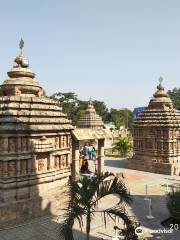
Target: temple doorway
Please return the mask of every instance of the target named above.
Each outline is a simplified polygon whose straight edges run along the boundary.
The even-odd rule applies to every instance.
[[[98,174],[102,172],[103,172],[104,162],[104,141],[105,139],[103,135],[99,134],[98,135],[98,130],[88,129],[88,131],[83,129],[75,129],[74,131],[73,129],[72,140],[72,177],[76,179],[81,175],[91,175]]]

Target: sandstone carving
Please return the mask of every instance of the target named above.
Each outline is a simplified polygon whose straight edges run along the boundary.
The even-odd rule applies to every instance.
[[[8,176],[13,177],[15,176],[15,162],[13,161],[8,161]]]

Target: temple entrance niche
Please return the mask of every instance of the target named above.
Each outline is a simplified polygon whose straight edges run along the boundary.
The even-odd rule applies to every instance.
[[[37,173],[42,172],[46,172],[48,168],[48,164],[49,154],[47,153],[38,153],[36,157],[36,165]]]
[[[54,156],[55,168],[58,169],[62,170],[69,167],[70,163],[69,165],[69,156],[68,154],[64,154],[62,155],[56,155]]]
[[[99,129],[99,134],[98,136],[97,130],[89,129],[88,132],[86,128],[86,131],[82,129],[76,129],[72,131],[72,176],[74,179],[78,179],[81,174],[81,169],[84,159],[86,163],[87,161],[88,167],[88,171],[82,175],[97,174],[102,173],[104,169],[104,143],[105,139],[100,130]],[[87,146],[91,146],[95,147],[97,153],[95,159],[91,159],[87,156],[82,156],[82,152],[84,147],[86,147]]]

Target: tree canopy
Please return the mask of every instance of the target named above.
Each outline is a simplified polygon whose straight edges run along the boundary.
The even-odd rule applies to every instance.
[[[109,110],[105,103],[102,101],[94,100],[92,101],[98,115],[99,114],[100,115],[105,123],[114,123],[115,126],[119,129],[121,126],[128,127],[128,128],[132,126],[132,122],[133,116],[132,111],[128,109],[116,109],[112,108]],[[87,105],[88,101],[84,101],[78,98],[78,96],[73,92],[61,93],[63,92],[59,92],[57,93],[52,95],[52,99],[53,97],[61,107],[62,106],[63,110],[67,115],[69,119],[71,119],[73,124],[75,125],[80,116],[84,113],[87,107]]]
[[[168,93],[170,97],[173,102],[176,109],[179,110],[180,110],[180,88],[174,88],[173,90],[169,90]]]
[[[119,153],[121,157],[126,157],[130,154],[132,154],[133,144],[132,140],[132,136],[130,135],[126,136],[123,136],[125,137],[120,136],[118,141],[114,144],[114,148],[112,149],[117,150],[118,150]]]

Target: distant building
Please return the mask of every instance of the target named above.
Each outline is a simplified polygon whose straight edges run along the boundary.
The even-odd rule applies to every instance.
[[[112,130],[116,130],[117,128],[113,122],[108,123],[104,124],[106,129]]]
[[[147,107],[136,107],[135,109],[134,107],[133,113],[133,117],[136,118],[142,113],[144,112]]]

